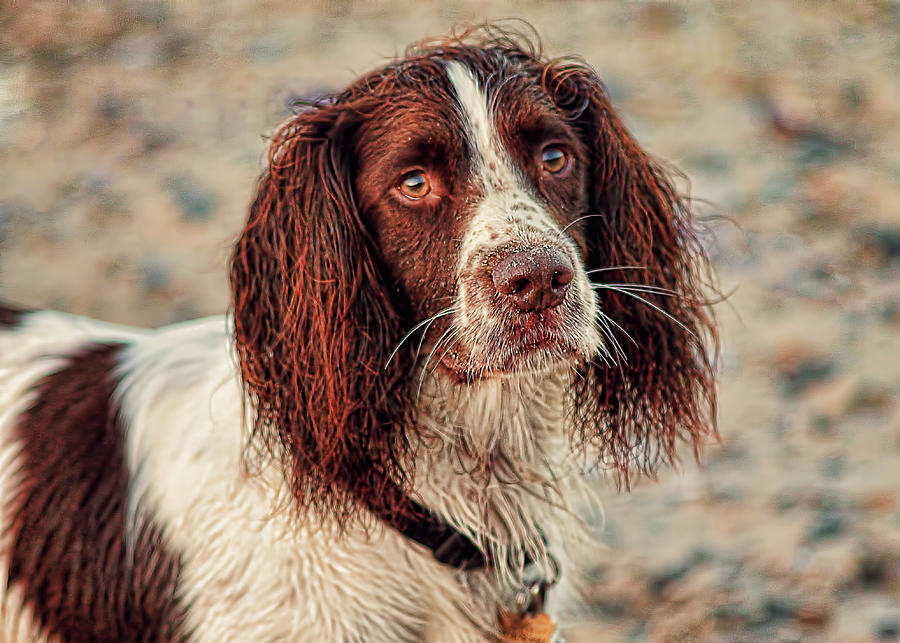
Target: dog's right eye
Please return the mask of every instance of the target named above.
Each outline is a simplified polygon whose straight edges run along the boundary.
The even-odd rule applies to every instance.
[[[420,170],[414,170],[404,175],[401,180],[398,188],[401,193],[408,198],[416,200],[427,196],[431,191],[431,185],[428,176]]]

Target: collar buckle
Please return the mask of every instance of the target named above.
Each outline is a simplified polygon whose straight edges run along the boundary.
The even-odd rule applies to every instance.
[[[547,557],[552,569],[550,576],[545,576],[541,568],[533,561],[525,570],[523,577],[523,585],[515,595],[515,610],[518,615],[532,615],[543,612],[547,591],[558,582],[560,575],[559,565],[555,558],[548,552]]]

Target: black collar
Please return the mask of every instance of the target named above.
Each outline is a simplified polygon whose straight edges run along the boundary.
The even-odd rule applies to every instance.
[[[398,531],[406,537],[430,549],[435,559],[444,565],[463,570],[478,570],[489,566],[488,558],[471,539],[437,516],[434,512],[409,498],[411,516],[396,525]]]
[[[473,571],[491,567],[493,563],[487,555],[481,551],[471,539],[440,518],[432,511],[406,495],[405,501],[408,513],[401,521],[390,521],[399,532],[411,540],[429,549],[436,560],[443,565],[460,570]],[[547,554],[554,569],[551,579],[540,576],[526,580],[516,596],[516,607],[519,614],[534,614],[542,611],[548,589],[556,583],[559,577],[559,569],[554,558]],[[533,565],[533,558],[525,551],[523,569],[527,569]]]
[[[411,498],[407,498],[411,516],[395,525],[398,531],[406,537],[428,548],[436,560],[443,565],[462,570],[478,570],[493,566],[493,561],[467,536],[439,517],[432,511]],[[527,550],[524,554],[523,568],[527,568],[534,562]]]
[[[416,501],[398,486],[394,486],[390,491],[397,494],[401,510],[395,513],[387,513],[383,509],[374,511],[382,520],[407,538],[429,549],[438,562],[449,567],[462,570],[478,570],[493,567],[495,562],[477,546],[473,540],[439,517],[435,512]],[[534,559],[525,550],[523,562],[523,569],[533,565]]]

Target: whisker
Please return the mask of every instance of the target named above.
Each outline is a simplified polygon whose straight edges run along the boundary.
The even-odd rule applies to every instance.
[[[614,359],[611,363],[609,355],[610,355],[609,350],[605,345],[601,345],[597,350],[597,356],[603,361],[604,365],[608,367],[612,367],[616,362]],[[584,377],[579,374],[584,381]]]
[[[456,330],[452,327],[449,327],[439,338],[438,340],[432,348],[423,365],[423,370],[427,370],[428,365],[436,350],[441,344],[451,333],[455,334]]]
[[[599,311],[600,313],[607,321],[615,326],[638,348],[640,348],[639,344],[636,341],[624,328],[611,317],[607,315],[601,311]]]
[[[439,356],[436,363],[438,364],[442,362],[443,359],[449,351],[453,347],[452,343],[456,335],[451,335],[447,340],[447,346],[443,353]]]
[[[618,343],[617,339],[613,336],[610,328],[607,322],[608,316],[598,310],[597,313],[597,322],[599,325],[604,338],[609,340],[615,350],[614,360],[617,364],[620,356],[624,357],[621,347]],[[608,348],[606,352],[611,354]]]
[[[669,313],[650,301],[634,293],[624,289],[612,286],[601,286],[604,288],[618,292],[634,298],[644,303],[677,324],[692,336],[699,341],[698,336],[682,322]]]
[[[453,336],[459,331],[451,326],[442,334],[429,353],[422,368],[422,374],[419,381],[416,396],[416,400],[419,397],[424,379],[428,372],[428,365],[435,352],[444,340],[449,335]]]
[[[564,233],[568,228],[577,223],[583,220],[594,217],[598,217],[602,218],[606,215],[600,214],[589,214],[577,218],[568,224],[560,230],[560,234]]]
[[[618,365],[620,357],[625,362],[627,362],[627,358],[620,344],[613,334],[607,322],[613,320],[600,311],[598,311],[598,322],[601,326],[604,336],[608,338],[612,344],[616,352],[616,357],[614,360]]]
[[[584,382],[586,382],[586,378],[584,376],[578,369],[575,365],[571,365],[570,370],[579,378]],[[606,363],[605,357],[601,354],[601,358],[604,359],[604,363]]]
[[[384,366],[385,370],[389,364],[405,341],[411,337],[419,328],[434,321],[439,318],[456,312],[456,306],[451,306],[433,315],[418,323],[409,331],[404,336],[393,350]]]
[[[421,333],[420,338],[418,344],[416,348],[414,359],[417,361],[420,355],[425,341],[427,337],[427,334],[431,324],[433,324],[436,318],[430,321],[429,323]]]
[[[606,283],[600,284],[591,282],[591,287],[595,289],[602,289],[614,286],[626,290],[633,290],[639,292],[643,292],[659,294],[666,296],[680,297],[679,293],[675,291],[657,286],[638,284]]]
[[[611,271],[616,270],[648,270],[647,266],[613,266],[595,269],[586,271],[586,274],[591,274],[595,273]]]

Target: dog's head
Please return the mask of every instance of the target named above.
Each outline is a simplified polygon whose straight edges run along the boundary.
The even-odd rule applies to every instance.
[[[585,441],[598,442],[602,458],[621,472],[671,458],[679,436],[696,443],[712,424],[714,392],[707,339],[715,344],[715,333],[697,285],[707,263],[694,237],[691,214],[664,171],[641,150],[613,110],[594,71],[579,62],[547,60],[514,38],[482,32],[413,49],[406,57],[360,79],[342,93],[308,108],[284,124],[272,140],[269,163],[231,265],[236,346],[259,432],[276,440],[293,461],[295,491],[302,502],[343,509],[337,497],[361,499],[383,514],[399,507],[406,433],[413,425],[416,373],[436,368],[463,387],[478,387],[483,380],[571,369],[576,421]]]

